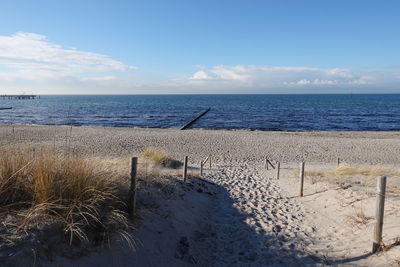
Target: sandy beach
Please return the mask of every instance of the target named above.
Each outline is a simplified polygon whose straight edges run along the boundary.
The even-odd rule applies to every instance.
[[[313,266],[400,267],[400,1],[228,1],[123,1],[37,1],[1,1],[0,50],[0,267],[131,267],[292,267]]]
[[[284,162],[298,162],[303,160],[307,162],[328,163],[335,163],[338,157],[349,163],[372,164],[397,164],[400,160],[400,132],[274,132],[239,130],[189,130],[181,131],[173,129],[90,127],[48,126],[0,125],[0,134],[3,145],[12,144],[17,144],[37,146],[53,146],[55,141],[58,148],[63,149],[67,145],[85,154],[112,157],[139,155],[146,147],[161,147],[168,151],[173,157],[179,159],[186,155],[190,157],[191,162],[198,163],[211,153],[219,163],[234,162],[254,162],[261,161],[266,155],[274,160]]]
[[[194,266],[322,266],[327,265],[350,266],[395,266],[400,260],[398,243],[399,229],[396,225],[400,216],[398,205],[398,177],[389,177],[383,236],[386,251],[376,254],[371,254],[375,204],[376,177],[357,174],[334,179],[320,174],[313,178],[306,176],[304,197],[298,197],[298,171],[300,161],[306,161],[306,170],[328,171],[337,168],[337,158],[344,164],[361,168],[376,166],[397,170],[400,166],[400,132],[272,132],[237,130],[190,130],[92,127],[5,125],[0,125],[1,146],[16,146],[36,148],[53,147],[61,151],[71,151],[91,157],[122,159],[140,155],[148,147],[164,148],[175,160],[183,160],[183,156],[189,156],[190,171],[197,174],[199,165],[208,155],[212,155],[212,169],[207,168],[202,179],[193,177],[187,184],[177,183],[174,198],[159,192],[150,202],[144,193],[139,198],[140,213],[134,234],[137,240],[136,252],[113,243],[110,247],[96,247],[81,257],[67,258],[59,254],[50,261],[38,262],[43,265],[82,266],[96,265],[101,266]],[[265,169],[264,160],[266,156],[274,163],[281,162],[280,180],[276,180],[276,169]],[[352,217],[357,217],[357,210],[361,210],[367,221],[360,223],[349,223]],[[7,256],[8,263],[13,263],[13,256]]]

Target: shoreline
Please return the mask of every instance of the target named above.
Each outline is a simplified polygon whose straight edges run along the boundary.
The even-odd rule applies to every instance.
[[[188,128],[183,130],[210,130],[221,131],[219,130],[226,131],[249,131],[254,132],[252,131],[269,132],[344,132],[342,133],[351,132],[349,133],[358,132],[378,132],[376,133],[385,132],[400,132],[400,128],[391,130],[359,130],[361,131],[353,130],[344,130],[346,129],[334,130],[330,129],[326,130],[299,130],[277,129],[250,128],[211,128],[196,127],[192,128]],[[85,124],[87,125],[79,124],[37,124],[15,123],[0,123],[0,126],[4,126],[6,125],[10,126],[14,125],[29,126],[66,126],[71,127],[69,126],[78,127],[98,127],[115,128],[138,129],[173,129],[180,130],[182,125],[174,127],[169,127],[147,126],[128,126],[118,125],[114,126],[106,125],[93,125]]]
[[[339,158],[344,162],[362,164],[400,164],[400,132],[293,132],[234,130],[218,130],[196,129],[181,130],[177,129],[108,127],[98,126],[85,126],[23,125],[1,124],[0,129],[0,137],[3,145],[30,145],[35,147],[56,145],[61,151],[66,145],[85,155],[120,157],[126,157],[140,154],[146,147],[159,147],[165,149],[174,158],[179,160],[185,156],[189,156],[189,163],[197,165],[211,153],[215,162],[225,163],[240,162],[262,162],[267,155],[272,161],[291,162],[298,162],[303,161],[310,162],[333,163]]]
[[[373,134],[390,133],[399,133],[400,135],[400,130],[388,130],[376,131],[372,130],[368,131],[341,130],[266,130],[251,128],[189,128],[182,131],[217,131],[238,132],[255,132],[278,133],[335,133],[346,134],[369,133]],[[153,127],[131,126],[114,126],[92,125],[58,124],[35,124],[13,123],[0,123],[0,127],[14,126],[31,127],[65,127],[88,128],[99,128],[122,129],[135,129],[164,130],[177,130],[181,131],[178,127]]]

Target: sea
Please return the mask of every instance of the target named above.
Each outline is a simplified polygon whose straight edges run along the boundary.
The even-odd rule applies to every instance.
[[[363,94],[279,95],[265,94],[263,95],[43,95],[33,100],[4,100],[0,97],[0,108],[13,107],[9,110],[0,110],[0,124],[72,125],[81,126],[140,127],[153,128],[179,128],[205,110],[211,108],[209,112],[191,126],[191,128],[216,129],[242,129],[272,131],[400,131],[400,94]]]

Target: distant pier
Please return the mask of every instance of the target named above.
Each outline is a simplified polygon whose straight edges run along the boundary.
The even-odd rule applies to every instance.
[[[4,99],[2,100],[9,99],[15,99],[22,100],[37,99],[35,98],[39,96],[34,95],[0,95],[0,98]],[[39,97],[40,99],[40,96]]]

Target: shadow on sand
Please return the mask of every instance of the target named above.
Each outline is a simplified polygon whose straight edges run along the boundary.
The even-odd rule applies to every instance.
[[[254,219],[256,213],[244,213],[237,209],[234,202],[226,188],[215,184],[212,185],[217,192],[213,196],[213,200],[214,206],[208,221],[210,232],[204,234],[208,238],[202,242],[208,242],[210,252],[209,255],[213,260],[207,262],[213,266],[305,266],[324,265],[330,263],[321,255],[312,255],[301,249],[308,241],[299,236],[290,239],[281,234],[284,230],[281,226],[273,227],[273,230],[267,232],[258,227],[253,227],[245,222]],[[192,183],[201,183],[201,180],[192,180]]]

